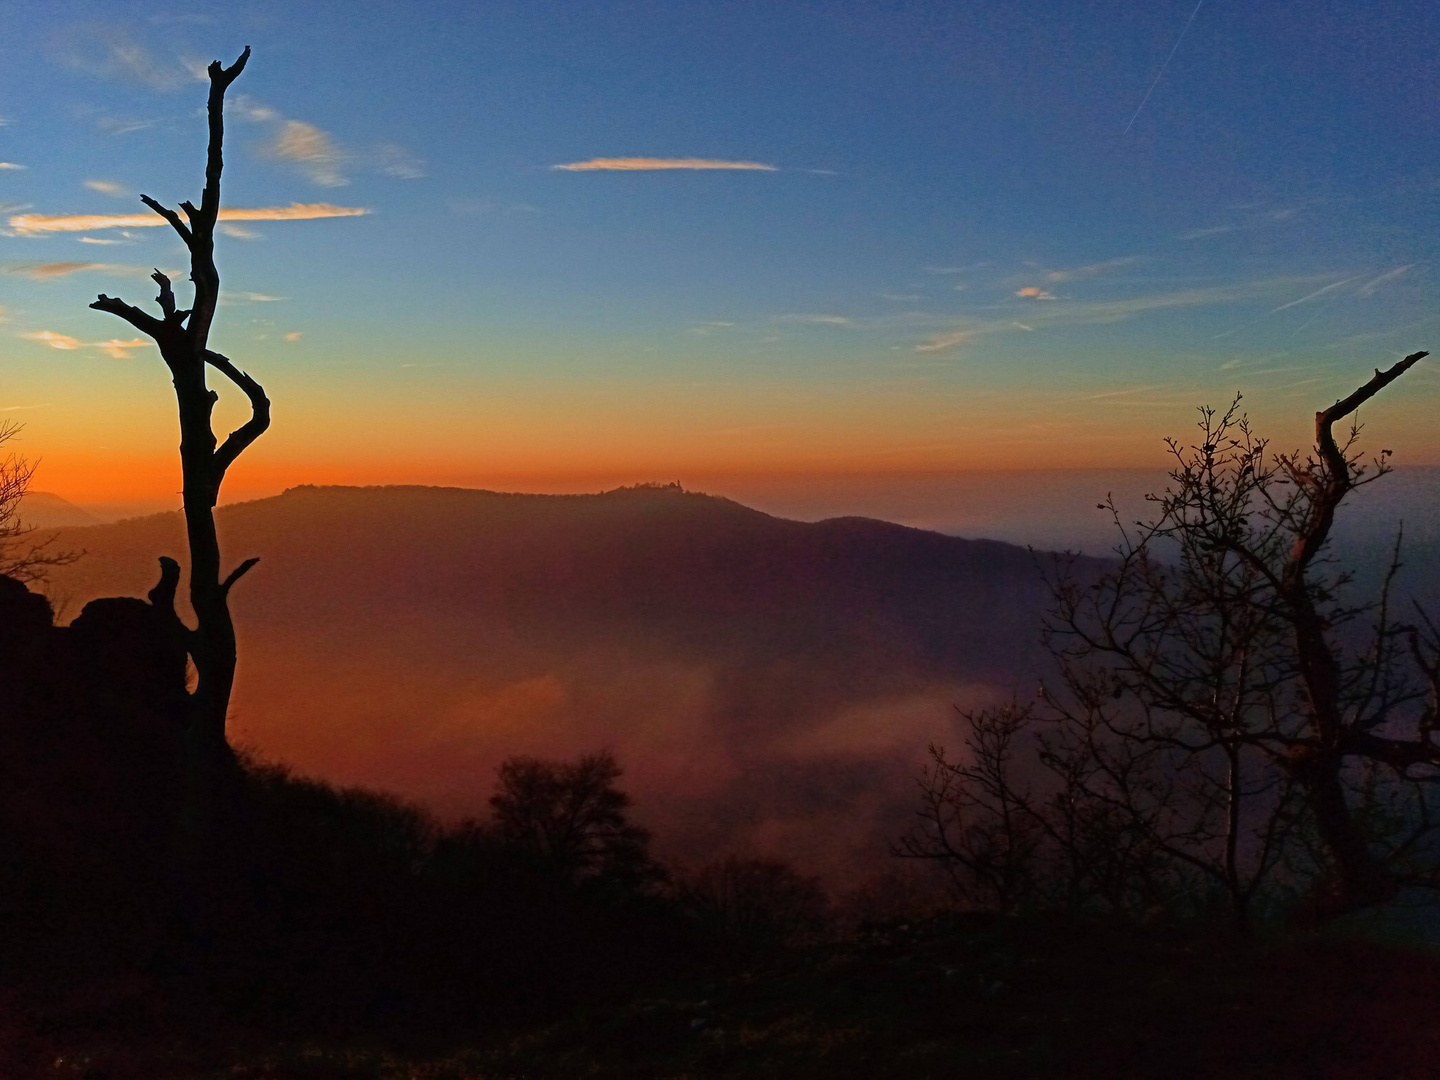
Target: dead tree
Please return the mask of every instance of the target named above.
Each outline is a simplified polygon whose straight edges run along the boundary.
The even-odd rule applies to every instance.
[[[224,94],[243,70],[250,55],[249,46],[228,69],[218,61],[209,64],[208,151],[201,206],[180,202],[185,218],[144,194],[141,201],[168,222],[190,251],[194,295],[191,308],[179,310],[169,279],[158,268],[152,276],[159,287],[159,319],[119,299],[101,294],[91,307],[118,316],[155,341],[173,378],[180,422],[183,504],[189,552],[189,598],[195,621],[193,630],[175,619],[198,678],[188,700],[185,739],[193,783],[208,784],[218,765],[231,757],[225,730],[237,659],[235,631],[228,604],[231,588],[259,560],[247,559],[223,577],[214,513],[225,471],[270,424],[270,403],[259,383],[207,344],[218,301],[220,281],[214,258],[214,235],[220,203]],[[219,444],[212,428],[212,411],[219,395],[206,384],[207,367],[217,370],[243,391],[251,404],[251,418]],[[152,603],[173,613],[180,568],[173,559],[161,558],[161,580],[150,594]]]
[[[899,843],[897,854],[937,860],[978,899],[1005,908],[1027,893],[1052,904],[1057,889],[1116,911],[1181,894],[1224,896],[1238,928],[1248,927],[1254,900],[1281,877],[1307,893],[1301,913],[1318,921],[1386,902],[1407,886],[1440,889],[1440,626],[1417,606],[1412,624],[1396,619],[1390,589],[1400,565],[1398,541],[1377,600],[1350,601],[1351,575],[1327,553],[1336,511],[1351,491],[1390,472],[1388,450],[1367,465],[1357,451],[1356,411],[1428,354],[1417,351],[1316,415],[1313,453],[1274,456],[1239,409],[1203,409],[1197,445],[1167,441],[1175,464],[1153,520],[1127,526],[1108,502],[1121,536],[1112,570],[1095,579],[1061,565],[1052,582],[1055,606],[1043,629],[1060,677],[1033,709],[992,710],[972,716],[965,760],[952,762],[933,746],[916,828]],[[1016,749],[1033,744],[1028,778],[1041,777],[1033,790],[1010,765]],[[1334,425],[1350,419],[1349,437],[1337,441]]]
[[[1222,824],[1205,838],[1224,846],[1223,872],[1232,891],[1244,891],[1236,858],[1245,823],[1242,804],[1258,791],[1285,792],[1303,806],[1322,874],[1310,911],[1321,919],[1384,902],[1408,885],[1440,886],[1440,866],[1423,849],[1434,842],[1433,797],[1440,787],[1437,649],[1433,625],[1420,613],[1423,626],[1397,625],[1389,607],[1389,585],[1399,567],[1399,545],[1378,602],[1355,604],[1344,599],[1351,575],[1327,565],[1325,555],[1337,509],[1352,490],[1389,472],[1387,450],[1367,468],[1356,447],[1355,411],[1428,354],[1412,353],[1315,416],[1315,450],[1309,455],[1272,455],[1236,407],[1222,416],[1203,409],[1202,445],[1186,448],[1171,440],[1173,487],[1150,499],[1160,507],[1157,520],[1124,537],[1118,571],[1097,586],[1057,588],[1057,610],[1048,628],[1052,649],[1063,662],[1070,705],[1051,698],[1072,730],[1082,719],[1111,737],[1170,748],[1192,765],[1211,755],[1222,765],[1197,788]],[[1395,794],[1404,808],[1387,837],[1365,820],[1365,779]],[[1348,440],[1337,442],[1334,426],[1352,418]],[[1269,859],[1273,833],[1266,833],[1259,855]],[[1157,552],[1168,544],[1178,553],[1178,564]]]

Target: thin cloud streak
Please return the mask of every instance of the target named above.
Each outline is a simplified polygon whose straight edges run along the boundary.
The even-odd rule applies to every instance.
[[[849,317],[840,315],[839,314],[786,314],[774,316],[772,321],[777,322],[813,325],[831,325],[838,326],[851,324],[853,320]]]
[[[48,232],[92,231],[101,229],[154,227],[167,224],[157,215],[51,215],[25,214],[10,217],[8,225],[22,235],[35,235]],[[221,209],[218,214],[219,221],[262,221],[309,220],[367,215],[372,212],[368,208],[348,207],[325,203],[307,204],[294,203],[287,207],[273,207],[246,209],[236,208]]]
[[[1195,229],[1178,235],[1177,239],[1184,241],[1190,241],[1224,234],[1235,230],[1235,226],[1228,224]]]
[[[1323,287],[1307,295],[1274,308],[1270,313],[1273,314],[1304,303],[1319,297],[1358,279],[1361,275],[1357,275]]]
[[[1196,5],[1165,61],[1138,106],[1124,130],[1124,135],[1128,133],[1144,107],[1174,56],[1205,0],[1198,0]]]
[[[1116,322],[1150,312],[1177,308],[1246,302],[1304,283],[1313,283],[1314,277],[1263,280],[1235,285],[1186,289],[1121,299],[1079,302],[1061,299],[1029,305],[1023,325],[1010,318],[983,320],[978,319],[914,347],[919,351],[935,351],[954,346],[969,337],[1042,329],[1054,325],[1099,324]],[[1037,290],[1026,298],[1039,299]]]
[[[69,351],[77,349],[81,346],[81,342],[73,337],[46,330],[42,331],[25,333],[20,336],[24,338],[41,342],[46,344],[53,348]]]
[[[38,281],[47,280],[84,272],[97,272],[117,276],[135,276],[144,277],[149,275],[150,270],[139,265],[72,261],[62,261],[36,264],[18,264],[6,267],[4,273],[24,277]]]
[[[135,339],[128,341],[114,339],[98,342],[85,343],[71,336],[46,330],[19,335],[27,339],[41,342],[61,351],[73,351],[83,348],[96,348],[117,359],[125,359],[129,354],[129,350],[150,346],[154,343],[146,339]]]
[[[1056,283],[1088,279],[1099,276],[1112,270],[1141,261],[1139,256],[1127,256],[1068,269],[1049,272],[1045,276],[1046,280]]]
[[[552,165],[550,170],[561,171],[641,171],[664,170],[730,170],[753,171],[779,171],[777,167],[769,164],[751,161],[738,161],[696,158],[684,158],[670,159],[660,158],[630,157],[626,158],[597,158],[586,161]]]
[[[1398,278],[1418,264],[1414,263],[1397,267],[1380,275],[1363,285],[1358,291],[1358,296],[1369,297],[1383,285]]]
[[[927,341],[914,346],[914,351],[925,353],[944,351],[955,348],[963,344],[975,335],[975,331],[964,330],[936,336]]]

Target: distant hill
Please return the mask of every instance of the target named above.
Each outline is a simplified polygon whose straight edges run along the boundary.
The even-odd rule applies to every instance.
[[[265,754],[326,777],[396,790],[452,814],[482,812],[498,761],[515,752],[564,757],[608,746],[620,756],[641,817],[658,830],[662,850],[691,856],[740,847],[786,855],[818,870],[850,863],[864,850],[883,862],[883,841],[910,806],[913,774],[927,741],[952,734],[955,707],[1031,689],[1041,662],[1036,630],[1048,594],[1030,552],[1004,543],[960,539],[859,517],[801,524],[672,486],[573,496],[499,494],[468,489],[303,487],[218,511],[228,562],[261,557],[233,598],[242,651],[232,728]],[[157,555],[184,555],[183,520],[174,513],[61,532],[60,543],[88,554],[55,574],[50,592],[67,603],[68,618],[95,595],[144,595],[156,578]]]
[[[30,491],[23,498],[19,507],[18,515],[23,524],[41,529],[48,529],[94,525],[100,520],[87,511],[55,494],[46,492]]]

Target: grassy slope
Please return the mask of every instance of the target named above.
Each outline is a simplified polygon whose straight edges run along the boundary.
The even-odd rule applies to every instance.
[[[762,966],[674,988],[669,993],[530,1030],[491,1034],[467,1051],[395,1053],[357,1047],[268,1046],[252,1034],[137,1038],[94,1030],[22,1034],[12,1019],[4,1035],[3,1075],[136,1078],[223,1077],[248,1080],[288,1077],[482,1078],[539,1077],[898,1077],[1147,1077],[1406,1078],[1440,1076],[1440,957],[1359,943],[1312,941],[1267,947],[1164,931],[1064,926],[1018,926],[972,921],[916,925],[787,955]]]

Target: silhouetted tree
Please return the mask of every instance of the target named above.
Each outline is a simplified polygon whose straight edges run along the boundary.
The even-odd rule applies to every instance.
[[[190,252],[194,296],[190,309],[179,309],[168,277],[157,269],[153,276],[159,288],[160,319],[103,293],[90,307],[117,315],[154,340],[173,378],[180,424],[183,501],[189,551],[189,598],[196,626],[179,628],[195,668],[196,682],[189,699],[185,740],[197,793],[210,786],[216,765],[230,757],[224,730],[236,666],[236,639],[227,599],[232,587],[258,560],[249,558],[222,578],[214,511],[226,470],[270,425],[270,404],[260,384],[207,344],[218,301],[220,280],[214,259],[214,233],[220,206],[224,93],[243,70],[251,52],[248,47],[228,69],[216,61],[209,66],[208,152],[201,206],[181,202],[186,219],[146,195],[140,199],[170,224]],[[212,428],[212,411],[219,395],[206,385],[207,366],[221,373],[243,391],[251,405],[251,418],[219,444]],[[153,603],[172,612],[180,569],[173,559],[161,558],[162,578],[150,595]]]
[[[925,779],[924,826],[902,841],[902,853],[950,861],[1000,896],[1019,858],[1026,873],[1034,872],[1025,848],[1037,829],[1064,863],[1086,862],[1086,889],[1135,897],[1157,884],[1173,893],[1191,873],[1225,893],[1238,922],[1286,850],[1306,842],[1316,857],[1310,911],[1321,919],[1382,902],[1407,885],[1440,886],[1435,794],[1440,778],[1440,633],[1418,608],[1414,624],[1395,622],[1389,586],[1400,564],[1398,543],[1380,598],[1371,604],[1346,601],[1350,576],[1325,556],[1336,510],[1350,491],[1389,472],[1387,450],[1367,469],[1355,447],[1358,424],[1342,445],[1332,429],[1427,354],[1413,353],[1316,416],[1316,447],[1312,455],[1272,455],[1235,404],[1223,414],[1203,408],[1199,446],[1170,442],[1172,486],[1149,499],[1159,509],[1155,520],[1121,530],[1117,569],[1095,581],[1060,573],[1045,637],[1061,668],[1064,692],[1045,693],[1040,719],[1005,728],[993,713],[972,718],[971,760],[954,764],[932,748],[934,767]],[[1036,796],[1001,766],[1021,728],[1032,728],[1038,764],[1051,776]]]
[[[44,578],[47,568],[75,561],[76,554],[49,550],[49,540],[35,541],[29,539],[36,530],[24,522],[20,514],[21,502],[27,491],[36,466],[23,456],[11,451],[0,458],[0,574],[24,582],[33,582]],[[20,434],[21,426],[7,421],[0,423],[0,448]]]
[[[635,887],[654,879],[658,870],[648,855],[649,832],[629,822],[626,815],[632,799],[614,786],[623,771],[609,751],[585,755],[573,763],[548,761],[522,756],[509,758],[499,767],[497,789],[490,799],[495,829],[503,840],[523,848],[573,883],[594,880]]]
[[[967,906],[1009,913],[1035,899],[1038,854],[1045,839],[1045,818],[1034,810],[1032,797],[1015,773],[1016,739],[1027,733],[1033,719],[1031,709],[1011,706],[964,714],[969,726],[962,760],[951,762],[944,747],[932,743],[928,749],[931,761],[918,779],[921,792],[920,823],[901,837],[894,850],[900,856],[934,861],[944,869],[959,900]]]

